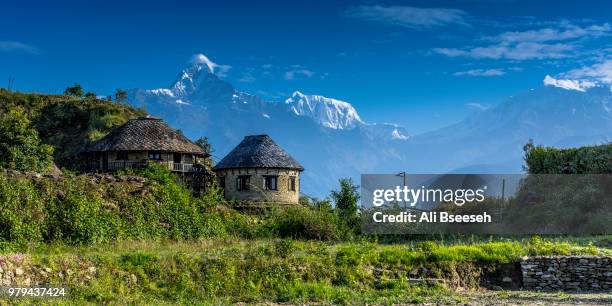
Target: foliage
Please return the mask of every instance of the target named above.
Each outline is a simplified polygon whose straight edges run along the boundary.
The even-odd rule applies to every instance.
[[[549,147],[535,146],[531,140],[524,146],[526,169],[530,174],[597,174],[612,173],[612,144],[576,148],[560,149]]]
[[[0,176],[0,219],[3,223],[3,227],[0,231],[0,242],[12,243],[18,246],[60,241],[70,244],[91,244],[128,239],[162,239],[191,240],[208,237],[224,237],[228,235],[228,230],[225,224],[224,215],[215,212],[215,205],[221,205],[218,192],[214,190],[198,198],[192,197],[190,191],[179,183],[176,176],[160,166],[152,166],[139,173],[148,179],[145,186],[134,186],[128,181],[109,183],[94,180],[88,176],[67,175],[60,180],[44,179],[35,182],[31,179],[25,178]]]
[[[330,196],[334,202],[338,214],[340,218],[353,232],[358,233],[360,229],[360,220],[358,212],[358,201],[360,197],[358,189],[359,187],[350,179],[339,179],[340,189],[332,191]]]
[[[22,112],[30,122],[31,127],[37,131],[40,142],[53,147],[53,158],[58,167],[78,168],[82,160],[78,154],[91,141],[96,140],[108,133],[111,129],[124,123],[131,118],[143,116],[144,112],[135,109],[126,105],[121,105],[98,99],[83,99],[62,95],[49,95],[18,93],[12,93],[0,88],[0,116],[14,111]]]
[[[210,143],[209,142],[208,137],[204,137],[206,136],[202,137],[201,137],[195,141],[195,144],[202,148],[206,154],[211,154],[212,152],[212,147]]]
[[[287,208],[281,207],[274,210],[271,217],[268,221],[269,227],[272,233],[281,237],[303,239],[330,240],[337,240],[341,238],[346,238],[350,233],[343,227],[336,214],[331,210],[320,210],[307,207],[291,207]]]
[[[41,143],[38,132],[30,126],[30,122],[24,110],[20,108],[14,108],[4,114],[0,113],[0,168],[7,168],[26,171],[30,171],[45,172],[50,168],[53,162],[52,156],[53,152],[53,147]]]
[[[82,97],[84,93],[84,91],[81,85],[77,83],[74,83],[74,85],[66,88],[64,92],[65,95],[77,97]]]
[[[591,254],[587,247],[580,247],[568,242],[556,242],[542,238],[533,238],[534,242],[500,241],[446,245],[432,241],[413,246],[409,244],[385,245],[360,242],[330,244],[325,242],[284,239],[243,240],[237,239],[217,239],[185,242],[167,241],[134,241],[82,247],[59,245],[47,245],[31,250],[24,260],[40,270],[50,269],[43,284],[69,286],[70,295],[67,304],[95,303],[100,304],[223,304],[244,303],[249,304],[272,303],[301,304],[397,304],[430,302],[445,304],[457,302],[452,291],[441,286],[409,284],[407,278],[444,278],[450,283],[478,278],[478,271],[499,263],[508,263],[528,254]],[[0,255],[4,262],[17,256]]]
[[[128,98],[128,94],[126,90],[122,89],[116,89],[115,94],[115,101],[118,103],[127,103]]]

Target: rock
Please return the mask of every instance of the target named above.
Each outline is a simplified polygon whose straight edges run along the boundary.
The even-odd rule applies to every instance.
[[[503,276],[502,282],[509,283],[513,281],[512,278],[505,276],[504,278]]]

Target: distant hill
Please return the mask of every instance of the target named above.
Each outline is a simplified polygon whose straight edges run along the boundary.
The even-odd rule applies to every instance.
[[[79,158],[78,154],[88,143],[105,135],[113,128],[125,123],[128,119],[144,115],[145,112],[128,105],[92,98],[81,98],[62,95],[58,95],[31,93],[14,93],[0,88],[0,116],[4,116],[13,109],[20,108],[25,110],[31,125],[37,130],[40,138],[43,143],[50,145],[54,148],[54,163],[60,167],[72,168],[77,165]]]

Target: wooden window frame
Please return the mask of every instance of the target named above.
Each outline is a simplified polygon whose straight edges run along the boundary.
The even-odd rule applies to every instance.
[[[236,180],[236,190],[239,191],[249,191],[250,189],[250,181],[251,175],[239,175]]]
[[[264,175],[264,189],[270,191],[278,191],[278,175]]]

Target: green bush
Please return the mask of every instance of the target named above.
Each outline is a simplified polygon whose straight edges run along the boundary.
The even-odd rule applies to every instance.
[[[91,177],[67,175],[60,180],[21,178],[0,176],[0,221],[3,225],[0,229],[0,241],[20,246],[45,242],[59,241],[70,244],[91,244],[130,239],[159,239],[190,240],[215,237],[224,237],[235,231],[229,229],[232,223],[226,222],[233,215],[217,211],[214,201],[218,201],[218,190],[214,190],[198,198],[192,197],[189,190],[179,183],[175,175],[160,167],[153,166],[140,172],[149,179],[138,195],[134,194],[128,182],[117,182],[112,184],[94,181]],[[222,202],[215,204],[223,206]]]
[[[320,210],[308,207],[297,207],[283,208],[279,207],[274,210],[271,216],[267,221],[272,232],[281,237],[305,239],[328,240],[336,240],[347,237],[350,233],[348,228],[341,226],[337,215],[332,210]]]
[[[31,126],[24,109],[17,107],[5,113],[0,112],[0,168],[7,168],[25,171],[45,172],[50,169],[53,162],[53,147],[41,143],[38,132]]]
[[[526,170],[531,174],[607,174],[612,173],[612,144],[576,148],[560,149],[550,147],[534,146],[531,141],[524,147],[525,153]]]

